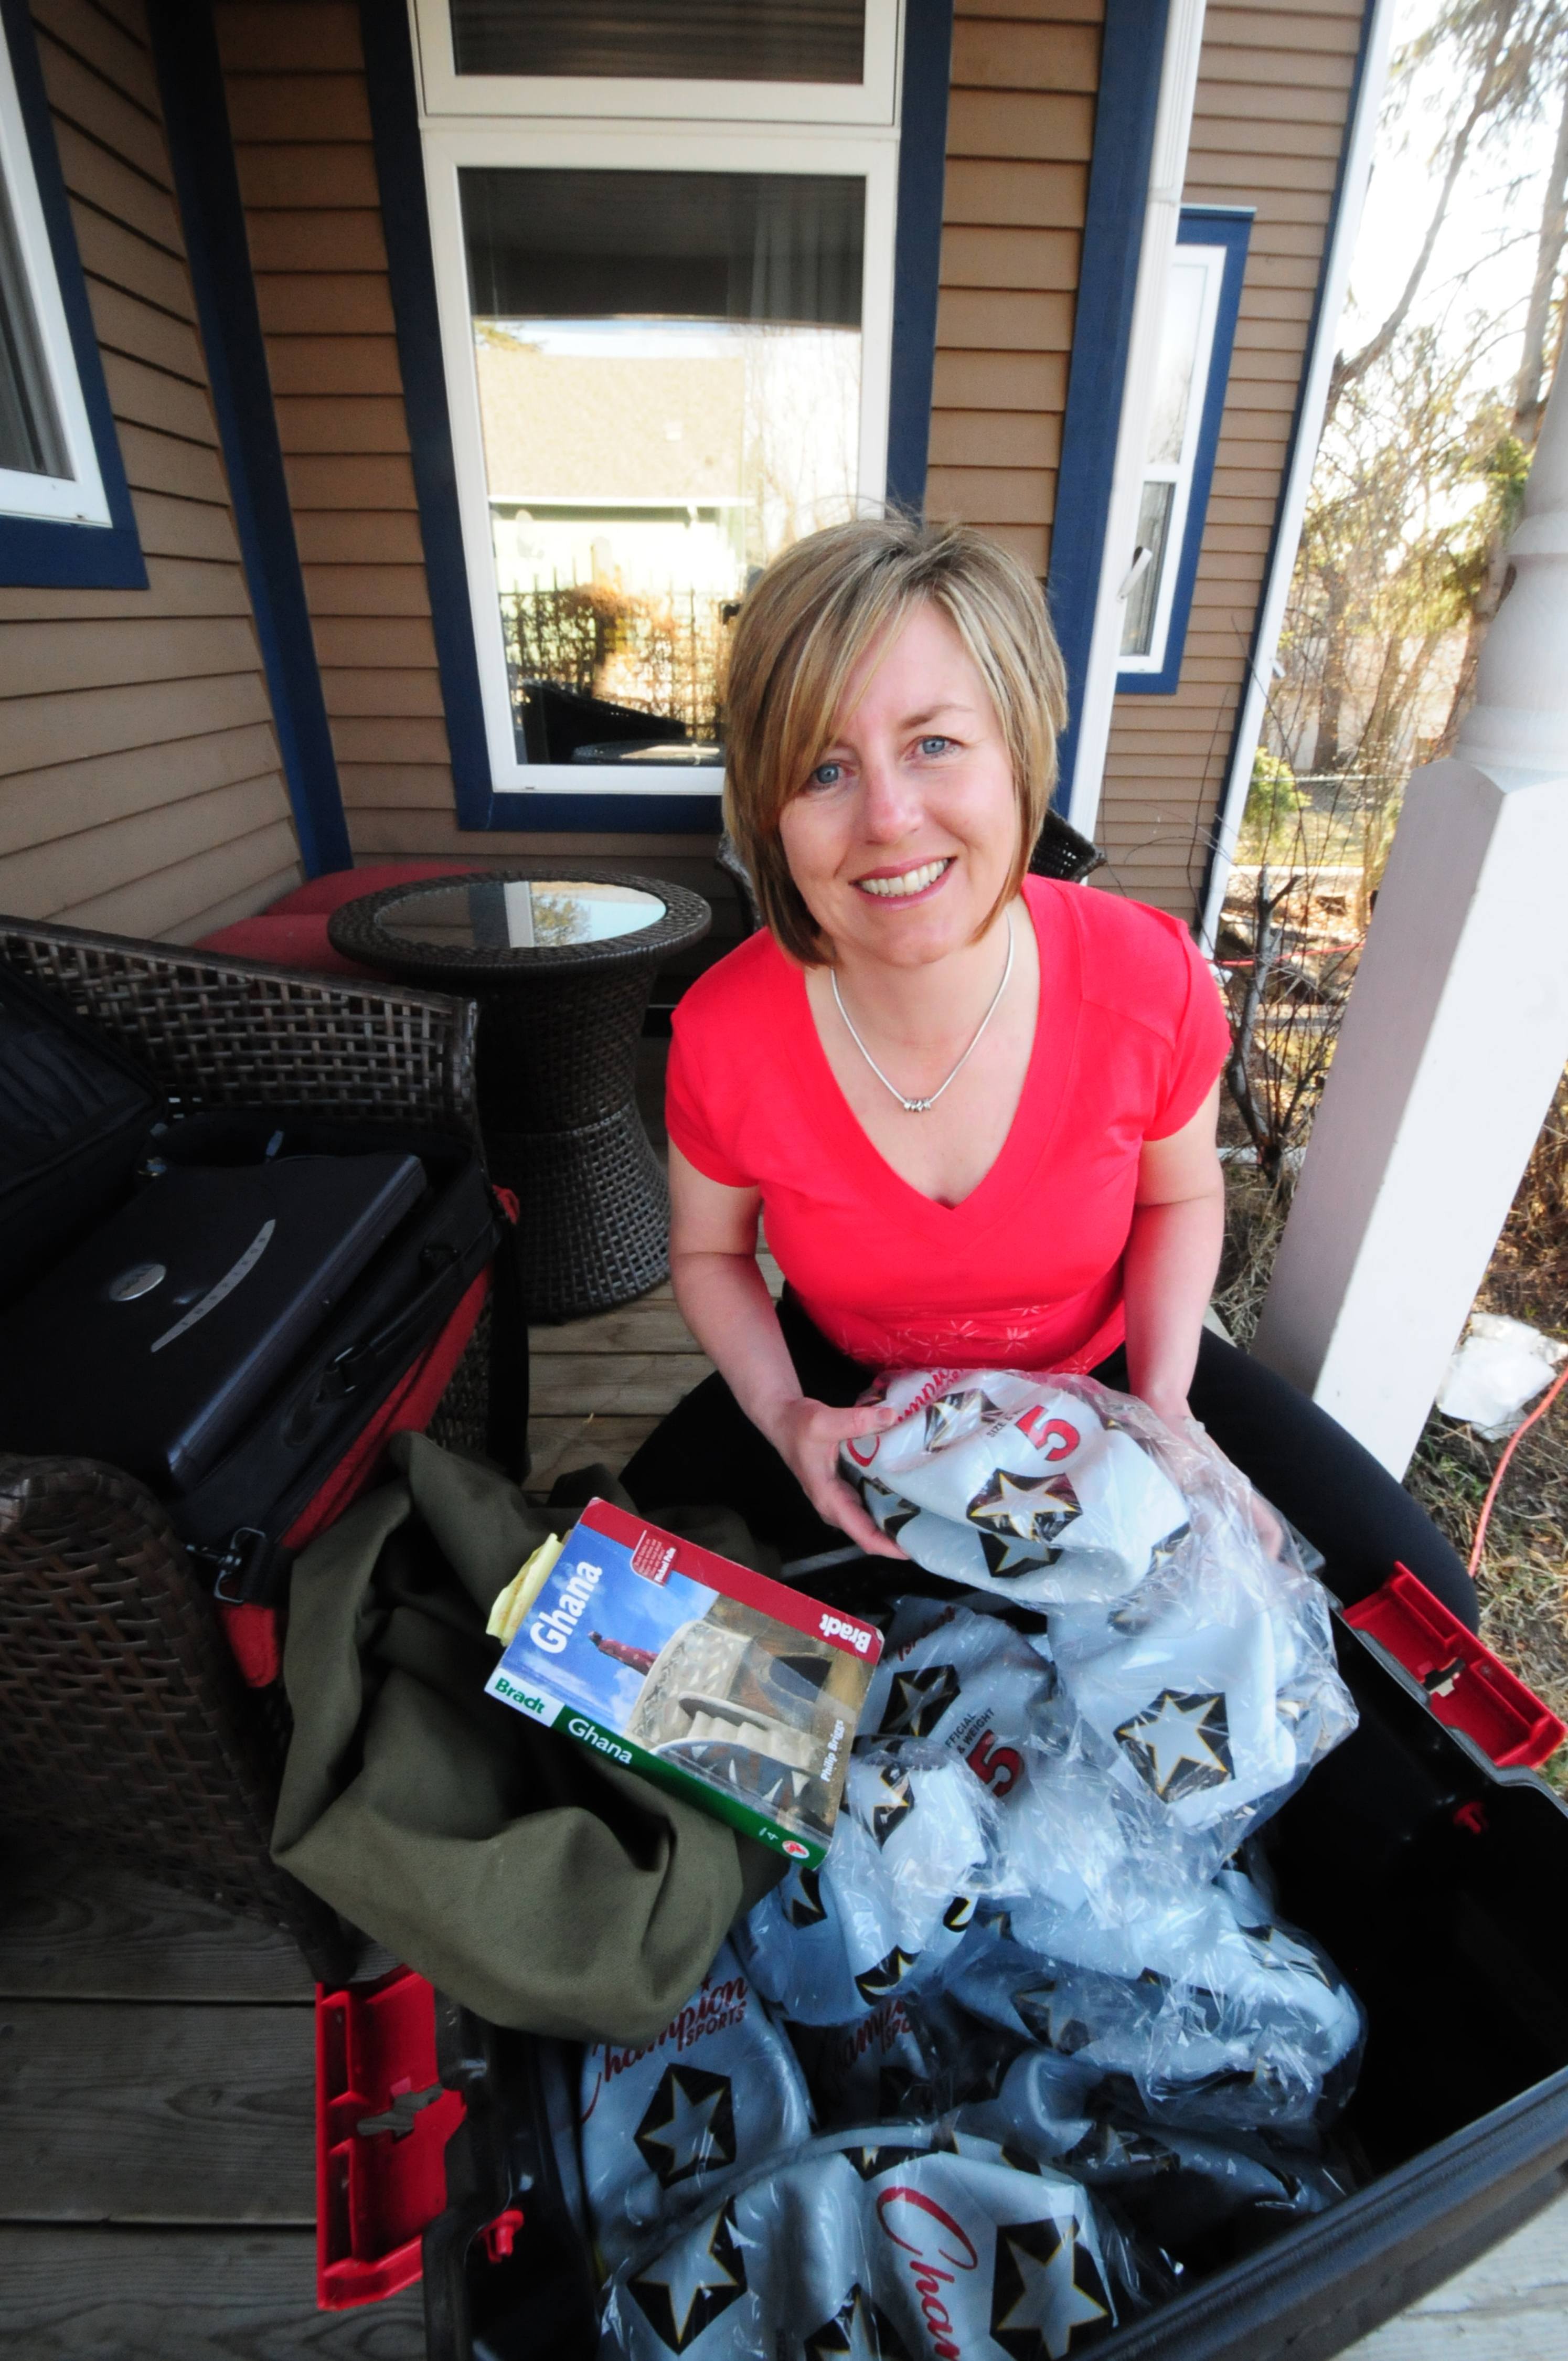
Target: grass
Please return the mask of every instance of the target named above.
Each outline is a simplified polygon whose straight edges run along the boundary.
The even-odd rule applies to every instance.
[[[1520,1443],[1498,1491],[1477,1576],[1484,1639],[1558,1715],[1568,1720],[1568,1389]],[[1523,1179],[1475,1307],[1519,1318],[1552,1335],[1568,1334],[1568,1082],[1564,1076]],[[1237,1343],[1249,1344],[1255,1330],[1287,1210],[1288,1191],[1272,1190],[1255,1168],[1227,1165],[1227,1236],[1214,1304]],[[1407,1487],[1466,1560],[1483,1499],[1505,1446],[1433,1411],[1406,1477]],[[1545,1769],[1545,1777],[1568,1795],[1568,1746]]]

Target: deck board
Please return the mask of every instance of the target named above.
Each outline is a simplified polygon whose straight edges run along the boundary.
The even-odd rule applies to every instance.
[[[388,2301],[349,2312],[317,2313],[314,2299],[314,2239],[312,2231],[204,2231],[0,2227],[0,2344],[10,2361],[422,2361],[425,2351],[422,2290],[417,2286]]]
[[[1568,2195],[1563,2196],[1502,2244],[1346,2352],[1343,2361],[1561,2361],[1568,2347]]]
[[[712,1364],[698,1351],[631,1351],[622,1353],[589,1352],[541,1356],[534,1365],[531,1390],[531,1408],[538,1415],[663,1415],[682,1395],[711,1373]]]
[[[617,1474],[657,1423],[712,1368],[681,1318],[668,1280],[634,1301],[605,1314],[554,1325],[540,1323],[531,1328],[530,1491],[538,1497],[547,1493],[558,1477],[597,1461]],[[770,1292],[776,1301],[784,1281],[775,1260],[765,1250],[758,1257]]]
[[[311,2010],[274,2004],[8,2000],[0,2004],[0,2221],[312,2225],[315,2218],[313,2132],[314,2031]]]
[[[0,1992],[9,1999],[238,2002],[310,2004],[314,1988],[298,1949],[282,1929],[235,1916],[215,1905],[152,1883],[126,1870],[89,1867],[58,1853],[6,1868],[0,1887]]]

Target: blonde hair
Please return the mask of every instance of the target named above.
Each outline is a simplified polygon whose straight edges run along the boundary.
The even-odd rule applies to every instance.
[[[985,926],[1017,891],[1047,811],[1057,773],[1057,740],[1066,719],[1065,672],[1040,586],[1014,555],[970,527],[890,518],[832,526],[795,543],[762,573],[744,600],[736,626],[726,686],[725,821],[753,881],[763,919],[784,950],[808,966],[825,959],[818,929],[790,873],[780,836],[781,816],[832,741],[850,679],[873,643],[897,631],[917,605],[927,600],[950,622],[986,684],[1010,757],[1020,818],[1019,846],[1006,884]]]

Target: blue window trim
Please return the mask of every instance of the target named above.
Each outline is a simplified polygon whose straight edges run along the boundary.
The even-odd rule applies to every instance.
[[[147,589],[148,578],[104,374],[27,0],[0,0],[0,20],[7,44],[60,297],[111,521],[107,526],[0,515],[0,585],[10,588]]]
[[[458,502],[419,124],[417,83],[408,10],[400,0],[360,0],[360,26],[406,412],[459,829],[710,835],[721,825],[719,796],[496,790],[492,785]],[[889,448],[889,497],[916,506],[923,496],[933,373],[952,0],[909,0],[904,71]]]
[[[1248,247],[1255,214],[1253,208],[1194,206],[1181,210],[1176,244],[1225,247],[1226,257],[1204,390],[1204,396],[1167,634],[1165,660],[1159,671],[1119,671],[1117,694],[1171,694],[1178,688],[1225,401]]]
[[[1077,752],[1077,718],[1083,693],[1102,568],[1146,214],[1157,108],[1167,38],[1169,0],[1106,0],[1081,261],[1050,551],[1047,598],[1067,672],[1069,719],[1058,742],[1059,774],[1053,802],[1064,811],[1069,803]]]
[[[948,114],[951,68],[953,0],[905,0],[905,51],[901,104],[886,491],[888,505],[913,514],[922,511],[926,491],[934,381]]]
[[[352,853],[298,550],[273,402],[212,9],[183,0],[149,0],[148,24],[213,402],[228,477],[231,502],[303,868],[311,877],[352,867]]]

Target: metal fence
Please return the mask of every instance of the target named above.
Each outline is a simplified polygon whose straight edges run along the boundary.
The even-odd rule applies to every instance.
[[[502,593],[499,600],[510,692],[518,728],[522,727],[526,684],[543,679],[581,693],[634,706],[681,722],[691,739],[713,740],[718,733],[725,632],[724,603],[717,596],[694,590],[633,595],[594,584]]]

